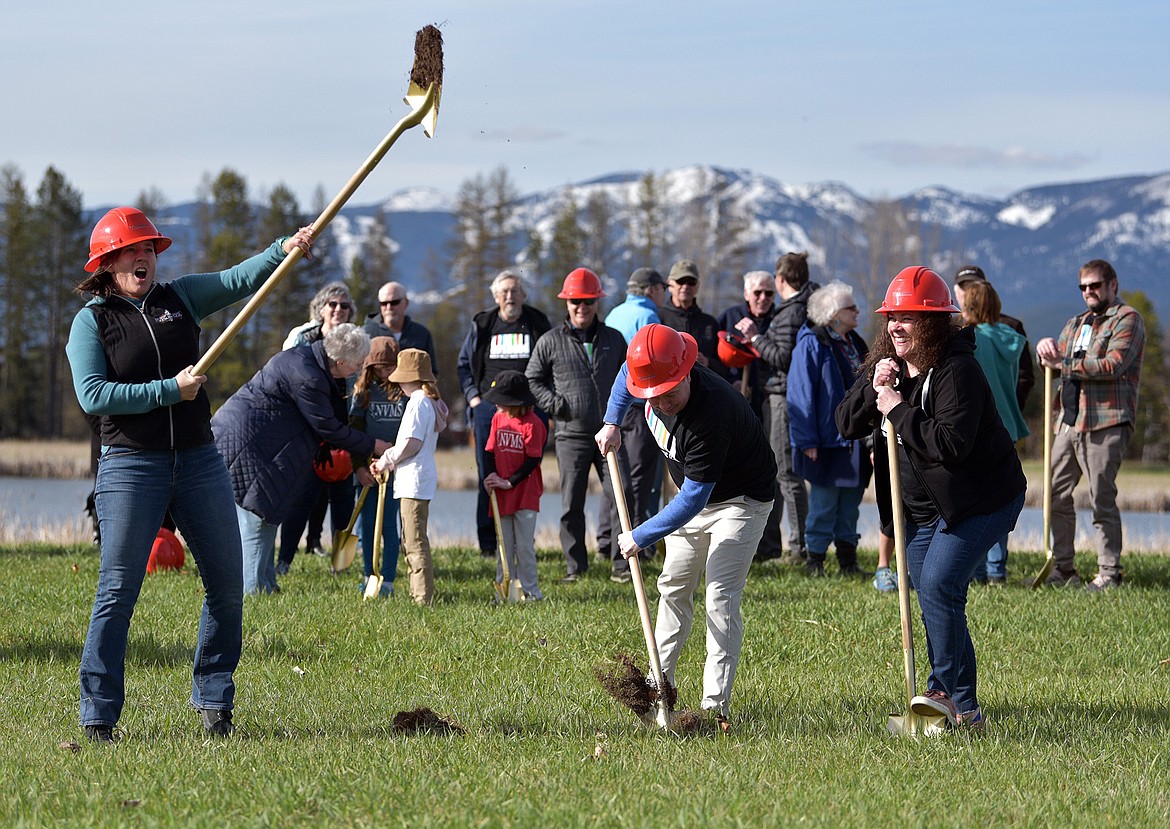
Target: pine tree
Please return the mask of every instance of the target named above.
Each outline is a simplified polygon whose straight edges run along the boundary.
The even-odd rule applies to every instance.
[[[555,217],[553,231],[544,265],[550,276],[545,292],[533,303],[545,308],[557,308],[562,306],[563,301],[557,298],[566,275],[576,268],[582,266],[585,241],[585,235],[578,222],[579,212],[571,190],[566,190],[564,200]]]
[[[38,382],[33,375],[33,363],[28,357],[28,328],[24,317],[36,286],[30,264],[35,244],[31,207],[21,171],[10,164],[0,168],[0,323],[0,434],[7,438],[32,436],[33,432],[27,416],[34,406],[32,398]]]
[[[351,320],[360,325],[365,313],[376,313],[380,311],[377,301],[377,293],[382,285],[394,279],[394,252],[391,246],[391,233],[385,211],[380,207],[364,229],[358,254],[354,258],[346,281],[356,304]],[[362,267],[356,267],[360,260]]]
[[[39,406],[28,414],[38,424],[37,435],[60,438],[64,433],[65,416],[67,404],[71,423],[70,434],[80,435],[86,432],[74,395],[65,354],[65,345],[77,305],[73,291],[79,264],[87,260],[87,236],[80,192],[70,186],[62,174],[50,165],[38,189],[34,221],[38,243],[34,269],[41,318],[37,324],[43,336],[37,337],[41,353],[36,361],[39,375]]]
[[[661,269],[668,266],[663,260],[666,242],[665,235],[665,218],[658,181],[653,173],[649,172],[640,181],[630,212],[630,223],[627,234],[630,241],[630,250],[636,263],[634,267],[646,266]]]
[[[1162,328],[1152,301],[1144,292],[1140,291],[1122,292],[1121,300],[1136,309],[1142,317],[1145,330],[1145,342],[1139,386],[1137,422],[1126,453],[1127,457],[1145,462],[1166,462],[1170,457],[1170,375]]]
[[[305,321],[308,304],[316,288],[309,280],[308,264],[303,258],[284,277],[278,286],[269,296],[254,318],[255,335],[248,358],[256,370],[279,351],[288,330]],[[283,183],[273,188],[261,213],[257,230],[257,245],[261,246],[293,233],[307,222],[300,210],[295,194]]]

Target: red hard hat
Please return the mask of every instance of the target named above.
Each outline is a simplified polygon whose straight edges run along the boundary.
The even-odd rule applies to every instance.
[[[181,569],[185,562],[185,555],[183,546],[174,533],[165,528],[160,528],[152,547],[147,566],[147,573],[152,574],[160,570],[172,569],[177,570]]]
[[[330,483],[344,480],[353,474],[352,460],[348,451],[332,447],[330,451],[330,462],[323,464],[314,461],[314,469],[318,477],[322,480]]]
[[[717,355],[721,362],[729,368],[742,368],[761,356],[756,348],[748,341],[736,332],[719,331],[717,337]]]
[[[696,340],[690,335],[658,323],[651,323],[638,330],[628,347],[626,361],[628,369],[627,388],[634,397],[641,399],[650,399],[669,392],[690,372],[696,361],[698,348]]]
[[[949,287],[944,279],[931,269],[920,266],[912,266],[904,269],[898,273],[890,284],[878,313],[913,312],[938,312],[957,313],[961,310],[953,304]]]
[[[172,243],[171,239],[160,234],[156,227],[142,211],[132,207],[118,207],[107,212],[92,230],[90,244],[90,257],[83,269],[92,274],[97,268],[102,258],[109,253],[142,241],[154,240],[156,254],[166,250]]]
[[[600,298],[606,296],[602,288],[600,279],[595,273],[586,268],[577,268],[568,274],[564,281],[563,288],[557,296],[562,299],[573,299]]]

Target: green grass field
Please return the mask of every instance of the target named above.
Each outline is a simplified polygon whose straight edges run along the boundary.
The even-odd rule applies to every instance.
[[[559,586],[560,552],[541,553],[542,604],[492,606],[489,565],[468,549],[438,551],[436,607],[412,607],[400,574],[395,598],[363,604],[354,573],[332,578],[323,559],[299,557],[280,595],[246,601],[244,658],[237,676],[236,737],[212,742],[186,704],[202,588],[193,570],[147,577],[131,631],[126,708],[116,746],[86,744],[77,725],[77,672],[99,563],[94,548],[41,546],[0,547],[0,691],[4,746],[0,769],[0,821],[6,826],[874,826],[1164,826],[1170,823],[1170,557],[1127,556],[1125,587],[1100,597],[1076,591],[973,588],[968,608],[980,662],[981,700],[990,724],[984,734],[914,740],[889,737],[886,716],[906,708],[896,598],[835,577],[816,581],[772,564],[753,568],[745,599],[746,642],[736,687],[730,738],[703,731],[686,737],[649,731],[601,690],[592,668],[621,651],[646,659],[632,587],[610,583],[599,565],[578,585]],[[393,715],[424,705],[466,727],[464,734],[394,733]],[[698,705],[704,640],[696,627],[677,675],[682,706]],[[1038,569],[1041,556],[1012,553],[1012,582]],[[919,687],[926,682],[926,647],[918,626]],[[1082,555],[1077,566],[1094,573],[1092,558]],[[653,603],[656,566],[646,569]]]

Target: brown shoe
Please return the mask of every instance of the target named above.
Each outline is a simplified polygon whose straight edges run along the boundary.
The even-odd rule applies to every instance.
[[[1044,586],[1053,587],[1077,587],[1081,586],[1082,582],[1078,572],[1074,569],[1070,572],[1065,572],[1054,568],[1048,577],[1044,580]],[[1027,579],[1024,584],[1030,587],[1034,584],[1034,579]]]

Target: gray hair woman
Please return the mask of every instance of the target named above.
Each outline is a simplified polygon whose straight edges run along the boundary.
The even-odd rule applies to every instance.
[[[369,336],[360,328],[348,322],[334,327],[324,338],[307,346],[279,352],[220,408],[212,420],[216,445],[229,467],[243,545],[243,578],[245,594],[278,591],[273,557],[277,530],[301,501],[297,496],[318,480],[313,472],[313,458],[322,442],[362,458],[385,451],[391,444],[348,427],[343,388],[337,381],[356,374],[369,351]]]
[[[355,304],[345,283],[340,281],[334,281],[327,284],[316,293],[309,304],[309,322],[293,328],[289,333],[282,347],[286,349],[320,340],[335,326],[348,322],[355,318]]]
[[[834,419],[835,411],[862,369],[869,348],[856,331],[859,313],[850,286],[836,280],[812,293],[807,305],[808,323],[799,330],[788,375],[787,400],[794,472],[809,483],[809,509],[805,525],[805,539],[809,550],[805,569],[809,576],[823,576],[828,547],[834,545],[841,575],[864,576],[857,559],[859,507],[872,471],[868,448],[859,441],[845,439],[839,432]]]

